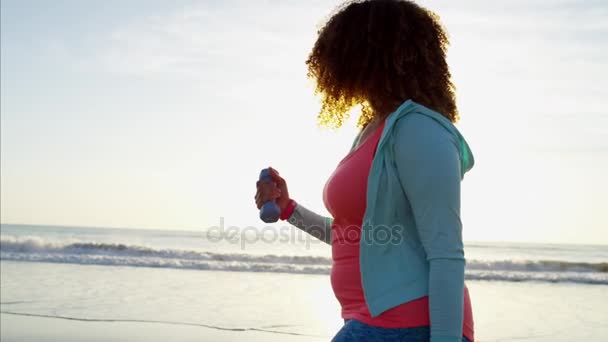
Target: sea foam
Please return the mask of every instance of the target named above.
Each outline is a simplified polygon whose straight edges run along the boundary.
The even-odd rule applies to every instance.
[[[162,249],[148,246],[89,241],[47,241],[38,237],[24,237],[2,236],[0,242],[0,259],[5,260],[29,262],[44,262],[92,265],[147,267],[204,270],[213,270],[247,272],[270,272],[312,274],[329,274],[332,262],[330,258],[317,256],[261,255],[242,253],[218,253],[180,249]],[[597,263],[576,262],[557,260],[477,260],[466,260],[466,279],[494,281],[517,281],[566,282],[608,285],[608,263],[601,262]]]

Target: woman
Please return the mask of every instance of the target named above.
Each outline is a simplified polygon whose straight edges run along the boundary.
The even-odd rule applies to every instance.
[[[474,341],[471,304],[464,280],[465,263],[460,216],[460,181],[473,165],[473,156],[466,142],[453,124],[458,118],[453,87],[445,57],[448,39],[437,17],[431,12],[409,1],[391,0],[370,0],[349,3],[339,9],[319,32],[318,38],[307,61],[310,76],[316,80],[318,93],[324,98],[319,118],[322,123],[339,128],[354,105],[363,107],[358,123],[362,127],[349,153],[339,164],[325,185],[322,198],[333,218],[326,218],[311,212],[291,198],[285,180],[271,168],[272,182],[257,182],[256,203],[259,209],[267,200],[276,200],[282,211],[282,219],[330,244],[332,248],[331,284],[341,307],[345,324],[332,341],[418,341],[447,342]]]

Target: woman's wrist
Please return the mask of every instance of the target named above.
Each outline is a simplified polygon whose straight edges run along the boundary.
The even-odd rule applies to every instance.
[[[282,220],[286,220],[290,218],[293,213],[295,209],[297,203],[292,199],[289,199],[288,203],[287,204],[283,210],[281,212],[280,219]]]

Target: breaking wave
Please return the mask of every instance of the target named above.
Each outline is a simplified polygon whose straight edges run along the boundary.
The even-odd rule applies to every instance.
[[[11,236],[2,236],[0,243],[0,259],[5,260],[29,262],[44,262],[93,265],[149,267],[203,270],[213,270],[247,272],[271,272],[313,274],[329,274],[332,262],[330,258],[315,256],[257,255],[242,253],[216,253],[201,251],[174,249],[163,249],[134,245],[82,241],[60,242],[48,241],[37,238],[18,238]],[[466,278],[473,280],[565,282],[596,284],[608,285],[608,262],[591,263],[554,260],[474,260],[467,260]]]

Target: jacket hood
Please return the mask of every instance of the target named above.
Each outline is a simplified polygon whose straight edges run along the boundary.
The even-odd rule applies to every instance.
[[[459,143],[458,149],[459,149],[461,164],[461,178],[463,178],[465,173],[472,169],[475,163],[473,154],[468,144],[462,135],[453,123],[443,115],[411,100],[407,100],[394,112],[389,115],[386,120],[385,129],[390,128],[394,125],[397,120],[406,115],[414,113],[425,115],[433,119],[440,124],[447,130],[454,135]]]

